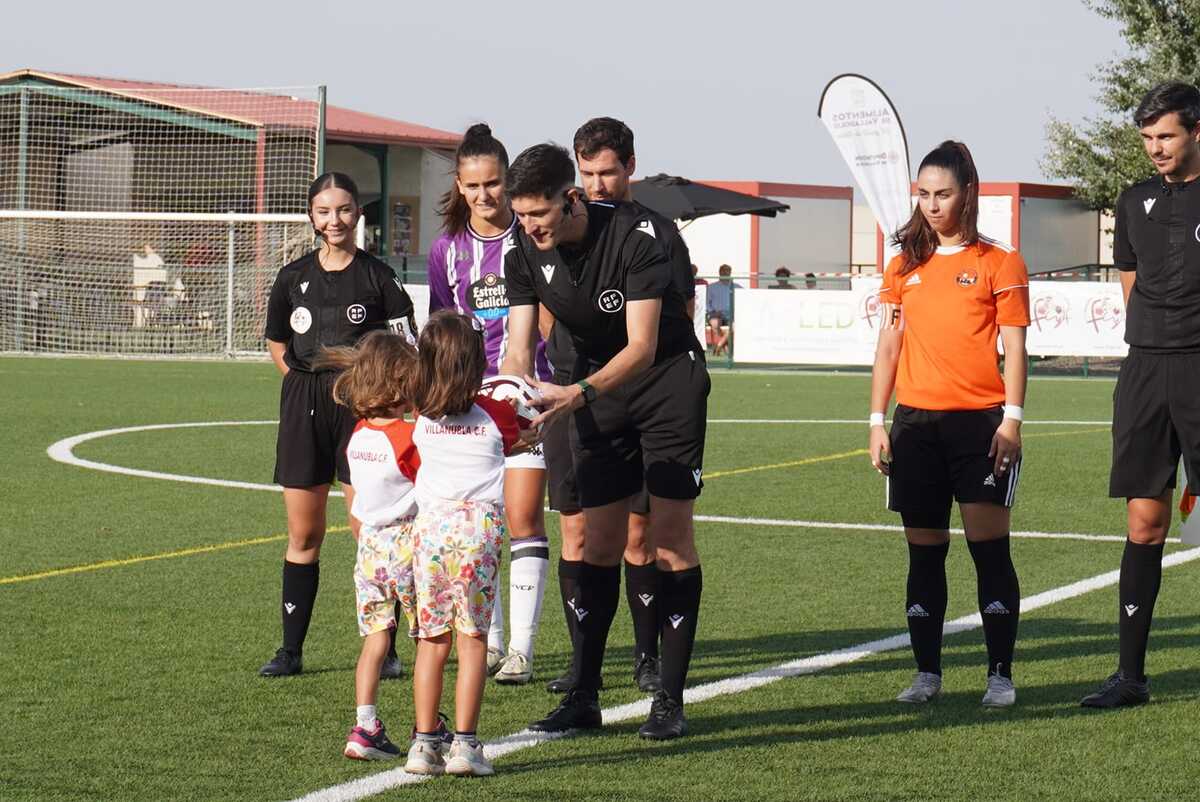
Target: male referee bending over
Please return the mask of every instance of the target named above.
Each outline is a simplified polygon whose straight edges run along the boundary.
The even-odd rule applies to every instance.
[[[509,288],[508,351],[500,372],[530,375],[539,301],[570,334],[578,357],[570,385],[537,384],[546,402],[545,421],[572,414],[570,436],[586,530],[575,610],[578,627],[573,651],[577,683],[553,712],[530,727],[539,732],[601,726],[598,692],[606,639],[618,604],[620,571],[632,498],[646,483],[658,559],[672,568],[660,573],[661,685],[640,735],[655,739],[675,738],[686,733],[682,696],[694,640],[701,593],[701,571],[694,543],[693,504],[700,491],[709,377],[682,296],[672,285],[667,258],[651,221],[638,206],[617,202],[583,203],[574,187],[575,170],[569,153],[559,146],[544,144],[528,148],[510,166],[504,183],[520,226],[506,245],[504,269]]]
[[[1109,496],[1127,499],[1128,536],[1119,573],[1119,668],[1096,692],[1082,699],[1083,706],[1105,708],[1146,703],[1150,695],[1144,664],[1153,611],[1161,580],[1161,559],[1171,519],[1171,503],[1181,451],[1185,461],[1191,492],[1200,493],[1200,183],[1200,91],[1190,84],[1171,82],[1154,87],[1142,100],[1133,117],[1158,175],[1128,188],[1117,201],[1114,241],[1114,265],[1119,268],[1127,308],[1125,338],[1131,348],[1122,365],[1114,397],[1113,452]]]
[[[661,623],[659,608],[659,570],[650,530],[648,494],[644,488],[633,499],[628,526],[628,542],[624,554],[626,597],[632,615],[634,635],[634,680],[641,691],[652,692],[660,691],[659,646]],[[633,132],[623,122],[606,116],[587,120],[575,133],[573,144],[583,190],[589,201],[633,201],[631,179],[636,167]],[[585,531],[578,500],[567,427],[558,424],[545,431],[542,443],[547,465],[551,508],[559,511],[562,546],[559,576],[564,612],[573,644],[577,627],[573,610]],[[688,249],[673,222],[642,206],[654,227],[654,233],[669,262],[673,291],[684,297],[687,316],[693,317],[695,288]],[[569,385],[576,357],[569,337],[555,328],[547,338],[547,354],[555,370],[555,384]],[[564,692],[575,684],[570,670],[547,686],[552,691]],[[663,567],[669,571],[677,568],[668,563]]]

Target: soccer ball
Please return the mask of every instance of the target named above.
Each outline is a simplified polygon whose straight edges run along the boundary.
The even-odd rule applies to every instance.
[[[497,400],[506,401],[510,399],[516,399],[516,414],[526,422],[532,421],[540,413],[534,406],[541,403],[540,393],[520,377],[512,375],[498,375],[485,378],[481,388],[481,394]]]

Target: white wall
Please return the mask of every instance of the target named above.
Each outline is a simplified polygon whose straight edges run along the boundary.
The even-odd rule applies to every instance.
[[[858,204],[853,207],[852,220],[851,264],[865,267],[873,269],[877,262],[877,222],[869,206],[865,204]]]
[[[1023,198],[1021,202],[1020,233],[1020,250],[1031,272],[1097,263],[1099,255],[1099,215],[1076,200],[1033,198]]]
[[[744,277],[750,274],[750,217],[746,215],[733,216],[727,215],[713,215],[688,222],[680,222],[680,232],[688,247],[692,263],[697,265],[701,277],[715,277],[720,264],[730,264],[734,276]]]
[[[1109,213],[1105,213],[1100,216],[1099,249],[1099,256],[1098,263],[1104,265],[1113,265],[1113,240],[1115,223],[1115,219],[1113,215]]]
[[[852,205],[848,200],[783,197],[772,197],[777,201],[788,204],[791,208],[773,218],[759,218],[759,274],[769,276],[780,266],[787,266],[795,276],[807,273],[847,272],[849,268]]]
[[[440,232],[441,219],[437,212],[438,204],[442,196],[451,186],[454,166],[452,157],[424,148],[421,152],[420,178],[419,253],[428,254],[433,241]]]
[[[992,239],[1009,245],[1013,244],[1012,195],[981,195],[979,199],[979,214],[977,227],[980,234]]]

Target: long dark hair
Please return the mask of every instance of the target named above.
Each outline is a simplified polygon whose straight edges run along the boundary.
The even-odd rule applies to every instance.
[[[493,136],[490,127],[484,123],[478,123],[467,129],[455,155],[456,174],[459,165],[466,159],[487,156],[495,157],[504,173],[510,164],[507,151],[501,142]],[[465,198],[459,191],[456,183],[452,183],[451,188],[441,197],[438,212],[443,219],[443,227],[446,233],[452,236],[459,234],[466,229],[470,216],[470,208]]]
[[[403,337],[378,329],[369,333],[355,347],[331,347],[320,350],[314,364],[318,367],[340,371],[332,390],[334,400],[350,409],[357,418],[391,418],[399,408],[412,406],[408,391],[417,368],[417,352]]]
[[[419,413],[431,419],[464,414],[470,410],[479,392],[487,365],[482,332],[476,329],[471,319],[450,309],[444,309],[430,315],[421,331],[418,343],[417,366],[408,389],[408,395],[415,400]]]
[[[964,197],[959,219],[959,229],[964,246],[978,243],[979,179],[971,153],[965,144],[951,140],[946,140],[924,157],[918,169],[918,174],[927,167],[941,168],[952,173]],[[911,217],[893,236],[892,243],[900,249],[904,260],[899,274],[907,274],[929,260],[935,254],[939,241],[938,236],[926,219],[918,204]]]

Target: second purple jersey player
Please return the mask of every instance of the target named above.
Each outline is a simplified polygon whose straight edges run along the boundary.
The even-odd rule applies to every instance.
[[[515,228],[515,216],[513,222],[504,233],[491,237],[485,237],[475,232],[468,223],[464,230],[454,235],[443,233],[433,242],[428,259],[430,298],[430,313],[445,308],[452,308],[465,315],[472,316],[482,325],[485,337],[485,350],[488,362],[487,375],[496,375],[507,343],[506,324],[508,312],[508,302],[503,267],[504,244]],[[536,353],[536,371],[538,380],[549,380],[554,375],[545,355],[545,343],[539,340]]]

